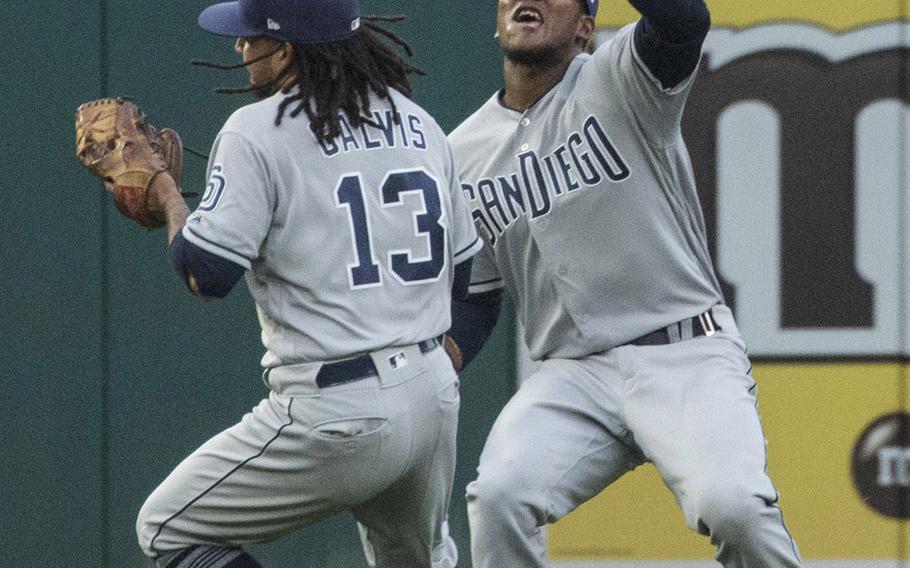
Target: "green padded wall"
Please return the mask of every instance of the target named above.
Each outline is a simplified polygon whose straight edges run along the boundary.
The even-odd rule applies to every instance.
[[[102,298],[102,197],[90,187],[73,156],[73,108],[77,100],[97,94],[99,45],[94,39],[99,35],[98,11],[74,12],[70,2],[38,2],[19,11],[6,13],[0,19],[0,33],[9,42],[0,63],[5,101],[0,107],[0,123],[4,139],[0,170],[0,208],[3,222],[2,267],[0,374],[3,386],[2,420],[3,440],[0,452],[0,549],[7,566],[55,566],[62,557],[97,560],[102,544],[103,506],[101,460],[103,452],[101,387],[103,383]]]

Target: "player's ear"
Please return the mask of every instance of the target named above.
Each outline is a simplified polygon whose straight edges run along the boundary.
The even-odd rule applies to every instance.
[[[594,34],[596,27],[594,18],[588,15],[583,15],[579,18],[576,30],[576,39],[585,44],[587,44],[589,40]]]
[[[286,42],[282,42],[282,49],[278,53],[280,59],[285,60],[289,59],[293,57],[294,49],[293,44]]]

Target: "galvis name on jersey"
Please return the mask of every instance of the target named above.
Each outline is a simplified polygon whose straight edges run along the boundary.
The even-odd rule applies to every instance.
[[[346,117],[342,114],[338,115],[341,133],[336,139],[329,141],[321,141],[320,145],[325,156],[332,157],[340,153],[347,153],[352,151],[371,150],[383,148],[411,148],[419,150],[427,150],[427,141],[423,129],[423,123],[420,117],[407,112],[404,116],[398,114],[397,125],[391,110],[381,111],[377,110],[372,112],[372,118],[375,125],[363,124],[357,129],[352,128]]]

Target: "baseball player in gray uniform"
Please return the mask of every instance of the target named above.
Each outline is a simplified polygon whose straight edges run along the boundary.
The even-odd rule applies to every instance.
[[[176,467],[146,501],[136,522],[140,546],[162,568],[244,568],[260,566],[241,545],[272,540],[345,509],[351,511],[362,528],[371,565],[388,568],[453,568],[457,558],[445,524],[454,470],[456,425],[459,402],[457,378],[440,340],[449,326],[451,291],[467,290],[471,258],[481,246],[455,172],[451,148],[437,123],[408,97],[410,68],[383,39],[405,46],[397,36],[376,26],[380,18],[361,18],[357,0],[242,0],[209,6],[199,17],[200,26],[213,33],[238,37],[236,46],[252,79],[248,90],[265,98],[233,113],[216,138],[209,165],[209,182],[199,207],[190,215],[170,175],[155,177],[150,196],[167,215],[172,261],[191,289],[202,297],[223,297],[243,274],[256,304],[266,352],[262,360],[269,395],[237,424],[213,437]]]
[[[466,362],[476,354],[496,319],[501,291],[506,290],[525,329],[524,340],[539,369],[523,383],[495,422],[480,459],[477,479],[466,488],[475,568],[540,567],[548,564],[540,527],[559,519],[643,462],[652,462],[676,498],[690,529],[711,537],[719,561],[726,567],[796,567],[800,556],[776,505],[779,496],[766,472],[765,441],[756,408],[756,393],[744,342],[724,301],[712,266],[690,161],[681,136],[681,115],[711,20],[703,0],[629,0],[642,16],[590,55],[582,51],[594,28],[597,0],[499,0],[497,31],[504,56],[505,86],[450,135],[473,216],[486,246],[475,259],[468,301],[455,301],[452,333]]]

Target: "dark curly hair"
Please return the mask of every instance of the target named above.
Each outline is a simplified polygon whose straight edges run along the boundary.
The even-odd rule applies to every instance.
[[[287,113],[293,118],[304,112],[310,119],[313,132],[319,141],[324,142],[334,139],[341,134],[339,112],[343,111],[354,128],[367,124],[378,126],[370,116],[370,92],[391,103],[395,124],[401,123],[389,89],[395,89],[410,98],[412,92],[409,78],[410,74],[424,75],[423,71],[409,64],[386,40],[392,41],[408,58],[414,55],[410,46],[396,34],[380,26],[375,22],[395,22],[404,20],[405,16],[362,16],[362,25],[352,37],[343,40],[314,44],[293,44],[293,59],[268,83],[239,88],[217,88],[215,92],[228,94],[251,93],[261,97],[273,95],[279,90],[287,95],[280,104],[275,124],[279,126]],[[248,65],[275,53],[277,49],[252,61],[236,65],[221,65],[195,60],[192,64],[225,69],[232,69]],[[293,81],[288,81],[288,76],[296,70],[297,76]]]
[[[278,126],[287,112],[292,118],[304,111],[309,118],[314,133],[320,141],[328,141],[340,135],[339,111],[344,111],[355,129],[363,124],[375,124],[370,116],[370,91],[391,103],[396,124],[400,120],[389,90],[393,88],[410,98],[412,92],[408,74],[424,75],[423,71],[407,63],[383,38],[391,40],[409,57],[413,55],[410,46],[395,34],[375,24],[378,21],[401,21],[405,16],[366,16],[363,25],[353,37],[345,40],[310,45],[294,44],[294,54],[298,75],[295,82],[285,86],[281,92],[290,93],[295,85],[299,90],[283,99],[275,122]]]

